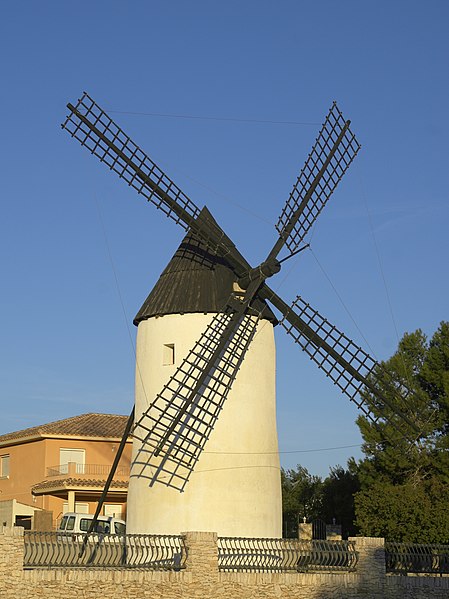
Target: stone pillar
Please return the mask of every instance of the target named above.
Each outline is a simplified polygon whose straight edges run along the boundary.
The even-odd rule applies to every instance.
[[[23,573],[24,548],[23,527],[3,527],[0,531],[0,597],[1,595],[1,589],[5,587],[7,579],[10,584],[15,580],[18,582]]]
[[[211,532],[186,532],[181,534],[185,539],[187,550],[186,571],[190,572],[194,578],[199,578],[205,582],[211,582],[218,581],[218,558],[217,533]]]
[[[53,531],[53,512],[46,510],[35,510],[33,520],[33,530],[47,532]]]
[[[298,536],[299,540],[304,541],[311,541],[313,537],[312,523],[303,522],[298,524]]]
[[[358,561],[356,571],[359,577],[359,588],[362,592],[367,594],[372,599],[383,599],[384,595],[386,579],[385,548],[384,538],[364,537],[351,537],[347,540],[354,542],[356,550],[358,553]]]

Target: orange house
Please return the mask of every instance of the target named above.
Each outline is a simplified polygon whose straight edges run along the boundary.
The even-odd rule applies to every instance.
[[[0,436],[0,505],[23,505],[23,513],[35,509],[43,509],[53,512],[53,524],[55,527],[64,512],[72,511],[93,513],[103,489],[126,425],[127,416],[89,413]],[[103,507],[103,514],[125,518],[132,441],[128,440]],[[20,508],[16,508],[14,521],[7,525],[20,523]]]

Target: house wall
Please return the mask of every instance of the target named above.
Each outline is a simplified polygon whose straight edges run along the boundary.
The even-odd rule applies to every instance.
[[[45,472],[46,477],[48,467],[58,466],[60,462],[60,449],[83,449],[85,452],[85,464],[90,465],[111,466],[114,459],[120,442],[113,441],[101,440],[95,441],[79,439],[45,439],[46,447],[45,460],[46,465]],[[53,512],[55,522],[59,521],[63,513],[63,505],[67,500],[49,495],[37,497],[37,505],[42,501],[42,507]],[[82,492],[77,492],[76,501],[84,504],[88,504],[88,509],[89,513],[94,513],[98,502],[88,496],[87,489]],[[125,447],[118,467],[124,466],[129,469],[131,457],[131,443],[128,443]],[[122,502],[111,501],[112,504],[122,505],[127,502],[125,498]],[[106,475],[99,477],[94,475],[89,478],[101,478],[106,479]],[[96,491],[98,495],[98,487]]]
[[[9,478],[0,478],[0,495],[2,500],[16,499],[21,503],[43,507],[40,501],[33,502],[33,498],[31,492],[32,485],[44,479],[46,474],[46,467],[45,458],[46,454],[45,441],[43,439],[17,445],[13,445],[0,448],[0,455],[10,454],[10,459]]]
[[[180,572],[105,570],[23,570],[23,530],[18,528],[4,529],[0,534],[0,587],[2,599],[36,599],[44,597],[76,597],[80,599],[133,599],[137,597],[152,599],[173,599],[181,597],[185,599],[216,599],[220,597],[228,599],[396,599],[446,599],[449,595],[449,578],[393,576],[386,576],[383,544],[383,539],[363,538],[354,539],[360,556],[356,573],[244,573],[218,572],[217,534],[202,532],[184,533],[188,554],[186,569]]]
[[[0,500],[0,528],[3,526],[10,527],[14,526],[17,516],[23,516],[31,518],[33,520],[36,514],[41,512],[41,510],[35,508],[35,506],[30,506],[19,502],[15,499],[8,500]]]
[[[52,438],[47,438],[13,445],[0,447],[0,455],[10,455],[9,477],[0,479],[0,497],[2,501],[14,499],[23,504],[52,511],[55,521],[62,516],[63,506],[66,499],[49,495],[33,496],[31,492],[32,486],[43,481],[47,478],[47,467],[59,466],[60,460],[59,450],[63,448],[85,449],[85,463],[110,466],[115,456],[119,443],[102,439],[96,440]],[[120,464],[129,468],[131,454],[131,443],[126,444]],[[79,499],[82,503],[88,503],[90,512],[95,511],[96,501],[91,500]],[[91,478],[99,478],[97,475]],[[100,477],[106,479],[106,476]]]
[[[56,439],[50,438],[45,440],[45,463],[46,467],[56,466],[60,464],[60,449],[81,449],[85,450],[85,464],[111,465],[120,442],[100,439],[97,441],[81,439]],[[120,464],[129,466],[131,454],[131,443],[128,443],[125,447]]]

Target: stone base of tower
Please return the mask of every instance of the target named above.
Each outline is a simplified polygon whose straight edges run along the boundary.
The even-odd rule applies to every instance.
[[[186,530],[216,531],[219,536],[282,537],[282,514],[280,470],[277,440],[275,405],[275,354],[273,325],[262,319],[215,427],[183,493],[159,483],[149,488],[152,471],[135,462],[142,444],[135,439],[127,508],[127,530],[131,533],[178,534]],[[140,323],[138,328],[136,382],[136,419],[143,412],[170,377],[211,320],[212,314],[184,314],[151,318]],[[167,364],[167,347],[173,352],[174,364]]]

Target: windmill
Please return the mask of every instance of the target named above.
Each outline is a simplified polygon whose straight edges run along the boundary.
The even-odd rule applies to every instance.
[[[252,268],[206,208],[200,209],[110,118],[85,92],[76,105],[67,104],[70,112],[62,127],[130,186],[185,230],[186,236],[133,322],[138,326],[136,369],[136,402],[123,439],[131,432],[134,438],[133,461],[128,497],[128,531],[133,532],[178,533],[182,530],[212,530],[226,536],[281,536],[281,504],[279,462],[275,416],[275,359],[273,327],[279,323],[308,356],[372,422],[385,417],[384,409],[393,416],[392,423],[401,435],[413,436],[416,427],[380,392],[376,384],[377,362],[299,296],[289,306],[266,282],[281,270],[281,264],[304,249],[306,236],[361,147],[335,102],[331,107],[311,151],[276,224],[278,238],[262,263]],[[376,397],[376,407],[359,394],[366,387]],[[114,475],[114,465],[104,491]],[[116,465],[122,451],[117,451]]]

